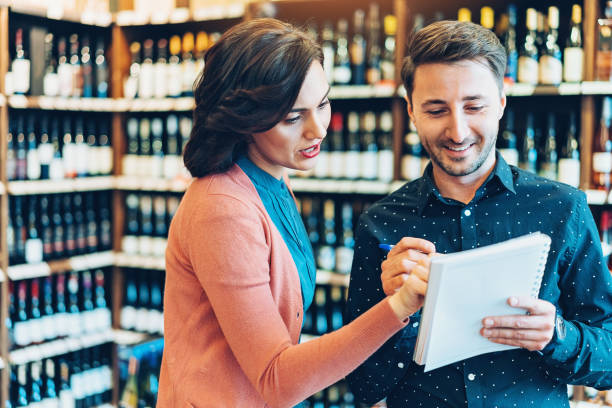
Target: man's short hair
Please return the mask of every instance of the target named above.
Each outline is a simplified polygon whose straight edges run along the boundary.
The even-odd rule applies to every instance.
[[[492,31],[474,23],[446,20],[433,23],[423,28],[412,35],[408,42],[407,55],[403,61],[401,75],[409,100],[411,100],[414,84],[414,75],[417,67],[424,64],[433,63],[451,63],[466,60],[472,60],[485,62],[493,74],[497,82],[500,92],[503,88],[503,81],[507,59],[505,50],[496,36]]]

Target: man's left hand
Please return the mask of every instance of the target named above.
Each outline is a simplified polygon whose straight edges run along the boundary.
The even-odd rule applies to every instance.
[[[483,326],[481,330],[481,335],[496,343],[520,347],[532,351],[543,350],[553,337],[556,313],[556,309],[554,305],[547,301],[528,297],[510,297],[507,302],[510,306],[527,310],[528,314],[487,317],[482,320]]]

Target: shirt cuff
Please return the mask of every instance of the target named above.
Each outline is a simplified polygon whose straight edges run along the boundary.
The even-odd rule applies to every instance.
[[[579,345],[581,338],[581,333],[577,325],[569,321],[565,320],[566,334],[564,339],[559,339],[556,328],[552,339],[549,343],[542,351],[543,356],[552,363],[563,363],[576,356],[579,350],[578,344]]]

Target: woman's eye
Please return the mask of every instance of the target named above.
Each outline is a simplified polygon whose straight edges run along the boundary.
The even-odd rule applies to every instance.
[[[288,124],[293,124],[298,122],[300,118],[300,116],[295,116],[297,117],[286,118],[284,122]]]

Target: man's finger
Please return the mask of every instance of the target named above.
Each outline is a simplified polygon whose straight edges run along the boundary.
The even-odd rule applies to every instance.
[[[481,329],[481,336],[488,338],[500,338],[511,340],[541,341],[549,341],[552,337],[551,333],[544,332],[540,330],[528,329],[521,330],[509,329]]]
[[[556,310],[554,305],[549,302],[539,299],[534,298],[529,296],[513,296],[508,298],[507,302],[510,306],[527,310],[531,315],[547,314],[551,313],[555,313]]]
[[[482,323],[485,328],[501,328],[524,329],[532,329],[551,330],[553,327],[553,323],[548,315],[509,315],[505,316],[486,317],[482,321]]]
[[[499,344],[503,344],[523,348],[532,351],[541,350],[545,348],[548,343],[549,342],[541,341],[521,340],[517,340],[501,338],[488,338],[489,341]]]

